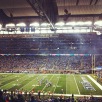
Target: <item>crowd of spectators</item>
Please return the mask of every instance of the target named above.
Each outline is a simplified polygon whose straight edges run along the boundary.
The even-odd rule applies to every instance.
[[[92,95],[85,97],[87,96],[79,97],[75,97],[73,93],[72,96],[66,96],[66,97],[62,95],[58,96],[50,95],[45,96],[47,95],[42,95],[38,92],[35,96],[34,93],[26,93],[26,91],[23,95],[20,91],[20,93],[16,93],[12,91],[13,92],[8,93],[6,90],[2,91],[0,89],[0,102],[102,102],[102,98],[100,97],[93,97]]]
[[[30,71],[31,69],[34,70],[91,70],[92,68],[92,56],[53,56],[55,55],[51,56],[25,56],[27,55],[19,56],[15,55],[13,56],[0,56],[0,70],[1,72],[10,71]],[[99,56],[96,56],[95,63],[96,66],[102,66],[102,57],[101,55],[97,55]]]
[[[58,53],[69,54],[67,53],[74,54],[72,53],[77,54],[85,53],[90,54],[101,54],[102,52],[102,47],[101,49],[102,44],[101,43],[102,39],[101,36],[87,34],[88,35],[80,34],[61,34],[56,37],[40,38],[42,37],[37,38],[31,37],[30,38],[24,37],[23,38],[17,37],[13,37],[13,34],[12,37],[8,37],[8,35],[6,38],[6,36],[2,38],[0,38],[0,53],[3,54],[18,54],[16,53],[23,54],[29,54],[27,53],[34,54],[41,54],[43,52],[47,54],[52,53]],[[16,34],[15,36],[17,36]],[[26,34],[25,36],[27,36]],[[97,40],[97,44],[96,42]]]

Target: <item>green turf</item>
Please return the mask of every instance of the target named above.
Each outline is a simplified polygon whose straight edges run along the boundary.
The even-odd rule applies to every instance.
[[[48,93],[51,92],[49,93],[62,94],[71,94],[88,95],[92,94],[95,95],[102,95],[102,90],[99,89],[97,85],[90,80],[87,76],[88,75],[83,75],[79,74],[75,75],[76,74],[14,74],[0,73],[0,89],[5,89],[9,91],[15,91],[16,89],[30,92],[31,91],[33,90],[34,92],[38,92],[39,90],[44,93]],[[86,90],[83,86],[81,82],[82,82],[82,78],[80,77],[84,76],[91,84],[94,88],[96,90],[90,91],[91,90]],[[47,81],[52,83],[52,85],[48,87],[47,88],[46,81]],[[40,85],[40,80],[43,80],[41,84]]]

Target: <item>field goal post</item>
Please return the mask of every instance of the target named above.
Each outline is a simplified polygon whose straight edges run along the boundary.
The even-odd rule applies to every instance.
[[[95,74],[95,65],[96,59],[96,55],[94,55],[96,54],[92,55],[92,74]]]

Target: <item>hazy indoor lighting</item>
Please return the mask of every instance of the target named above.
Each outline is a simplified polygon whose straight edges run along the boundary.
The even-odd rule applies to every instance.
[[[29,25],[32,26],[38,27],[39,25],[39,23],[38,22],[34,22]]]
[[[27,26],[26,25],[25,23],[19,23],[17,24],[16,25],[16,26],[23,27]]]

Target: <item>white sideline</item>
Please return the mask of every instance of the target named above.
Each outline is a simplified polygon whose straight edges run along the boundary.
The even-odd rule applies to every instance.
[[[60,78],[60,75],[59,78],[57,81],[56,85],[54,86],[56,86],[53,91],[53,93],[54,93],[58,83]]]
[[[41,95],[44,95],[42,96],[47,95],[52,96],[50,95],[55,96],[72,96],[72,94],[53,94],[45,93],[41,93]],[[102,95],[84,95],[74,94],[75,97],[93,97],[91,96],[96,97],[101,97],[102,99]],[[30,94],[37,95],[38,95],[38,93],[32,93]],[[7,91],[7,93],[12,93],[9,91]],[[22,94],[25,94],[25,92],[22,92]],[[26,93],[29,95],[29,92]],[[19,94],[17,93],[16,93],[14,94]]]
[[[102,86],[94,79],[89,75],[86,75],[99,87],[102,91]]]

